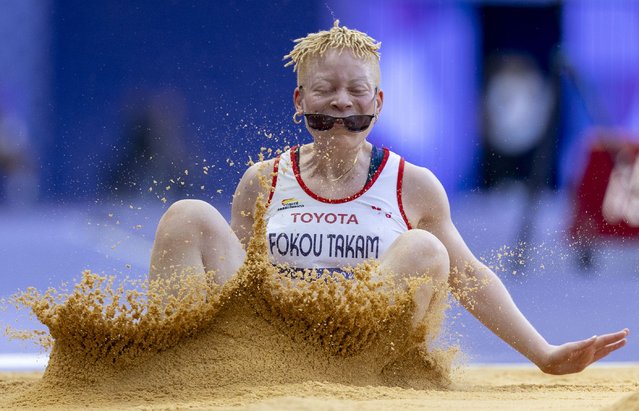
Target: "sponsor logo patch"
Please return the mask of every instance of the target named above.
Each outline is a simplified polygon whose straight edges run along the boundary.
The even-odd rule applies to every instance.
[[[278,208],[277,211],[280,211],[293,208],[300,208],[305,206],[297,199],[295,198],[286,198],[288,199],[283,199],[281,202],[282,207]]]

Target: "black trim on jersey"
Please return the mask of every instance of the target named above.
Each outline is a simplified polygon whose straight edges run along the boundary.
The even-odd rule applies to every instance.
[[[380,166],[384,158],[384,150],[380,149],[373,145],[371,155],[371,160],[366,183],[370,182],[373,177]]]

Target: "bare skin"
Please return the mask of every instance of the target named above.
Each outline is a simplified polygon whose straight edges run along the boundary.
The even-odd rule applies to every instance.
[[[566,374],[578,372],[626,344],[629,329],[560,345],[550,345],[521,313],[498,277],[472,254],[452,222],[447,195],[437,178],[427,169],[406,163],[402,196],[405,212],[413,229],[401,235],[380,258],[380,270],[400,276],[418,275],[432,277],[434,283],[447,281],[454,295],[460,295],[461,304],[495,334],[534,363],[544,372],[551,374]],[[158,227],[151,260],[150,278],[166,277],[184,267],[192,267],[198,275],[213,270],[219,283],[226,282],[237,270],[245,259],[244,245],[252,235],[254,205],[260,193],[268,197],[268,189],[259,184],[260,174],[268,178],[273,171],[273,160],[252,165],[244,174],[235,192],[230,226],[213,207],[201,201],[187,200],[175,203],[162,218]],[[321,113],[341,117],[356,114],[380,114],[385,96],[379,87],[379,67],[377,62],[357,58],[347,51],[340,53],[331,48],[321,57],[307,62],[293,96],[296,112]],[[350,132],[338,122],[333,129],[321,132],[307,128],[314,142],[300,148],[301,177],[312,191],[325,198],[343,198],[356,193],[364,186],[370,162],[371,145],[365,140],[373,126],[362,132]],[[418,308],[413,320],[418,321],[427,313],[434,291],[433,286],[423,286],[414,297]],[[460,290],[476,290],[469,294],[461,294]]]

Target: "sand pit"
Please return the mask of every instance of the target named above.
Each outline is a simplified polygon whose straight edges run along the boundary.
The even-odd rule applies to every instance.
[[[413,409],[446,410],[580,410],[628,410],[639,409],[637,401],[632,402],[632,393],[639,390],[639,366],[606,366],[594,366],[580,374],[561,377],[547,376],[531,367],[470,367],[461,369],[453,375],[453,384],[446,390],[418,390],[393,387],[360,387],[343,384],[311,381],[264,386],[260,384],[242,385],[231,387],[220,387],[203,396],[189,399],[172,399],[170,395],[148,398],[124,399],[120,393],[112,393],[111,399],[99,406],[108,409],[207,409],[286,410],[409,410]],[[33,389],[42,378],[42,373],[0,373],[0,404],[7,406],[10,398]],[[87,401],[79,401],[73,406],[67,405],[47,408],[68,409],[98,406]]]
[[[170,284],[130,290],[96,274],[85,272],[82,281],[67,293],[52,289],[42,293],[32,290],[18,296],[15,301],[30,308],[49,329],[53,342],[48,366],[44,374],[0,374],[0,408],[80,409],[85,408],[126,409],[403,409],[597,409],[614,404],[625,394],[637,391],[639,372],[636,368],[594,369],[572,377],[550,377],[531,369],[453,368],[456,349],[433,345],[439,333],[446,304],[446,289],[436,291],[429,315],[416,327],[411,327],[414,306],[410,287],[401,287],[366,263],[354,271],[355,281],[337,280],[329,275],[294,280],[279,273],[267,260],[263,220],[257,217],[256,234],[249,247],[247,261],[234,278],[221,287],[199,279],[172,297]],[[264,214],[264,207],[258,207],[258,217]]]

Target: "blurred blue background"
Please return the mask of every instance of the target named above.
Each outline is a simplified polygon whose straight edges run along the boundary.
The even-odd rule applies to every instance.
[[[535,1],[426,0],[280,1],[152,1],[0,0],[0,177],[0,299],[28,286],[46,288],[78,277],[83,269],[135,277],[145,276],[155,227],[163,211],[178,198],[198,198],[211,202],[228,216],[232,192],[250,159],[263,152],[310,141],[309,134],[291,122],[295,74],[281,61],[298,37],[330,27],[335,17],[348,27],[363,30],[382,43],[382,85],[386,98],[383,112],[370,140],[402,154],[408,161],[432,169],[448,191],[455,221],[475,254],[494,263],[522,310],[549,341],[558,343],[637,325],[639,256],[635,237],[588,238],[587,244],[575,245],[570,233],[579,200],[575,195],[594,145],[605,139],[632,145],[639,140],[639,2],[629,0]],[[525,361],[456,306],[449,317],[449,337],[476,362],[518,362]],[[38,352],[36,347],[0,336],[0,368],[12,368],[10,354]],[[38,322],[7,307],[0,312],[2,327],[34,328]],[[614,361],[637,361],[639,348],[633,338],[630,346],[610,357]]]

